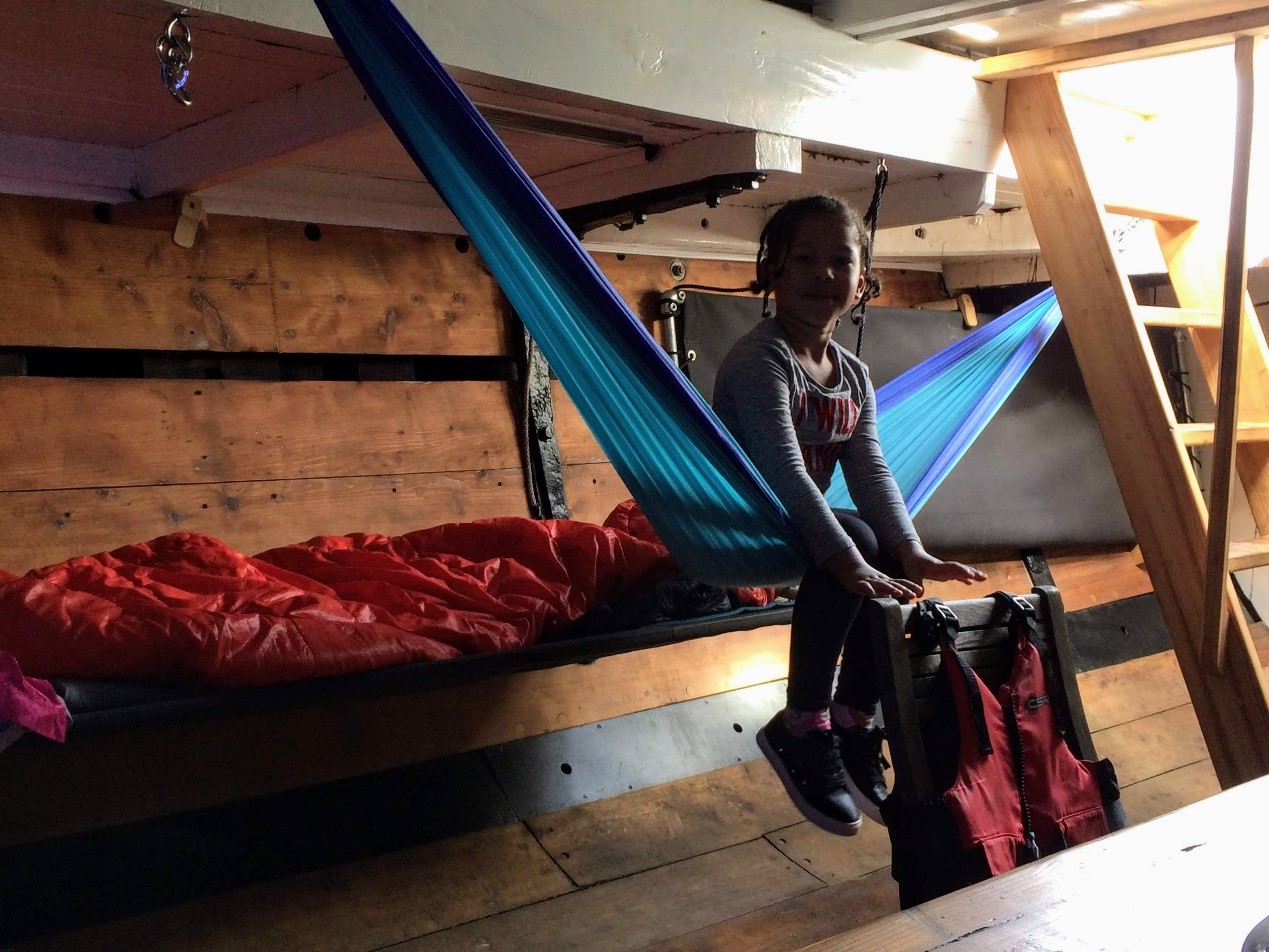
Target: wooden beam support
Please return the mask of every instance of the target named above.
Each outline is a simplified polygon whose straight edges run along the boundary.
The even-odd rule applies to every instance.
[[[995,204],[997,177],[994,173],[956,172],[890,182],[879,210],[880,227],[889,227],[969,218],[988,215]],[[842,196],[858,209],[867,209],[871,201],[873,186],[846,192]],[[840,193],[841,189],[830,182],[827,189]],[[813,180],[808,175],[806,185],[813,186]]]
[[[1239,36],[1251,36],[1269,33],[1269,5],[1261,5],[1251,9],[1042,49],[1000,55],[979,60],[978,77],[985,80],[1011,79],[1160,56],[1226,45]]]
[[[903,39],[933,32],[945,26],[983,18],[1007,9],[1013,12],[1019,9],[1038,5],[1039,0],[816,0],[812,6],[814,15],[832,27],[867,42]]]
[[[1197,568],[1202,564],[1206,546],[1205,506],[1187,456],[1172,434],[1165,415],[1166,393],[1142,326],[1134,318],[1135,298],[1116,261],[1096,194],[1087,180],[1055,76],[1043,75],[1010,81],[1005,122],[1006,135],[1036,232],[1061,303],[1063,314],[1124,500],[1147,563],[1217,774],[1225,787],[1269,773],[1269,696],[1244,620],[1236,614],[1224,672],[1218,675],[1200,664],[1203,587]]]
[[[1148,326],[1219,329],[1221,325],[1221,314],[1215,310],[1141,305],[1137,310],[1138,316],[1142,323]]]
[[[1048,271],[1040,255],[1036,253],[1030,256],[998,258],[984,258],[961,260],[942,260],[942,273],[945,286],[952,291],[1050,280]]]
[[[131,192],[136,166],[132,150],[115,147],[29,136],[0,133],[0,192],[8,194],[113,202],[123,202],[135,197]]]
[[[975,258],[1018,258],[1039,255],[1041,248],[1027,210],[1020,208],[1001,212],[993,212],[941,221],[920,218],[917,225],[909,224],[878,228],[875,241],[875,258],[954,258],[959,261]],[[885,201],[889,201],[890,195],[888,190]]]
[[[1225,595],[1229,587],[1228,549],[1231,519],[1230,501],[1233,490],[1239,401],[1244,299],[1247,287],[1246,260],[1247,204],[1250,178],[1255,78],[1253,59],[1256,39],[1242,36],[1235,43],[1235,62],[1238,88],[1233,171],[1222,304],[1222,326],[1213,465],[1209,493],[1209,511],[1203,625],[1203,661],[1216,672],[1223,670],[1229,610]]]
[[[978,326],[978,318],[976,309],[971,296],[967,293],[957,293],[950,297],[915,305],[917,310],[957,311],[961,314],[964,328],[971,329]]]
[[[645,158],[643,150],[633,150],[538,177],[536,184],[556,208],[567,208],[725,174],[782,172],[799,175],[803,166],[802,143],[799,139],[759,132],[745,131],[706,135],[659,149],[652,159]]]
[[[274,97],[187,128],[138,150],[137,188],[143,198],[205,188],[296,158],[303,150],[343,135],[358,133],[382,119],[352,71],[345,69]]]
[[[207,211],[212,214],[442,234],[464,234],[463,228],[426,182],[379,178],[365,178],[319,169],[301,167],[270,169],[242,180],[225,182],[200,193]]]

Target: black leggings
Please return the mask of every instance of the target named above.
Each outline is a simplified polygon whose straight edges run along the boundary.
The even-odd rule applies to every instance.
[[[865,597],[846,591],[828,571],[813,565],[802,579],[793,610],[787,701],[789,708],[802,711],[822,710],[828,706],[830,698],[867,714],[875,713],[880,696],[873,653],[862,627],[854,624]],[[865,560],[875,568],[893,577],[902,577],[902,571],[896,560],[881,552],[874,532],[856,513],[845,510],[833,510],[843,528],[856,544]],[[832,691],[833,673],[840,656],[842,667],[835,695]]]

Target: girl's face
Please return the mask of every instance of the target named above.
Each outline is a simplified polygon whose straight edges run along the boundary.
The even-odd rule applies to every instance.
[[[774,262],[779,271],[772,277],[771,286],[777,302],[777,315],[781,320],[820,327],[832,324],[854,304],[864,289],[860,241],[844,217],[828,213],[816,213],[803,216],[794,226],[783,262]]]

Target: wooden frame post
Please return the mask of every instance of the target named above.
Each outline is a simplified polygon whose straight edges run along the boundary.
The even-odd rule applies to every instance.
[[[1005,129],[1022,187],[1120,489],[1149,570],[1218,777],[1225,787],[1269,773],[1269,699],[1263,674],[1241,613],[1233,616],[1225,668],[1218,674],[1201,664],[1203,589],[1200,567],[1204,564],[1207,536],[1204,503],[1185,452],[1172,431],[1168,400],[1143,327],[1135,318],[1135,297],[1119,267],[1107,234],[1102,209],[1085,173],[1055,76],[1041,75],[1009,81]],[[1232,598],[1232,585],[1226,580],[1226,598]]]
[[[1247,285],[1245,246],[1254,107],[1254,37],[1239,36],[1234,44],[1238,92],[1234,161],[1224,275],[1221,348],[1212,474],[1209,489],[1208,541],[1205,568],[1205,591],[1202,652],[1205,664],[1220,673],[1224,662],[1229,607],[1225,597],[1228,586],[1228,554],[1239,406],[1242,345],[1243,307]]]

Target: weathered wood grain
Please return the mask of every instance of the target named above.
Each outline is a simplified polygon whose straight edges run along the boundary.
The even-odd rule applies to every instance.
[[[398,231],[322,225],[318,241],[305,236],[305,225],[278,222],[269,227],[269,249],[275,281],[279,349],[283,352],[496,355],[508,353],[506,314],[509,306],[491,275],[467,239],[441,235],[419,235]],[[470,250],[460,252],[456,243]]]
[[[210,534],[249,554],[319,535],[370,532],[393,535],[444,523],[507,515],[528,516],[527,504],[520,469],[503,469],[376,476],[66,490],[0,492],[0,568],[17,573],[80,555],[93,554],[177,530]]]
[[[798,822],[801,818],[766,761],[753,761],[529,819],[527,823],[541,844],[579,886],[591,885],[748,841]]]
[[[218,216],[191,250],[175,246],[170,232],[102,224],[94,220],[88,203],[6,196],[0,198],[0,346],[18,346],[232,351],[277,350],[267,249],[261,224],[245,219]]]
[[[563,467],[565,490],[572,518],[600,525],[617,505],[631,498],[631,494],[610,463],[599,462],[590,464],[571,464]]]
[[[788,628],[776,625],[608,657],[587,665],[573,665],[487,679],[470,685],[384,698],[343,698],[318,705],[159,726],[74,739],[63,746],[29,737],[5,751],[0,778],[0,843],[22,842],[217,804],[391,768],[776,680],[786,675],[788,651]]]
[[[1054,582],[1062,593],[1063,603],[1067,613],[1152,592],[1150,577],[1132,549],[1116,548],[1105,550],[1082,551],[1060,550],[1045,553]]]
[[[843,837],[828,833],[805,821],[768,834],[766,838],[790,859],[822,881],[832,884],[853,880],[889,866],[891,861],[890,842],[886,828],[867,819],[855,836]]]
[[[1114,762],[1119,782],[1125,786],[1208,759],[1208,754],[1192,705],[1187,704],[1093,733],[1093,742],[1099,757],[1109,758]]]
[[[145,950],[194,952],[276,952],[319,948],[331,952],[369,952],[423,935],[569,892],[573,887],[523,826],[517,824],[488,830],[235,891],[229,893],[32,943],[26,948],[48,952],[92,949],[101,952]]]
[[[1189,698],[1174,652],[1167,651],[1079,674],[1077,681],[1091,731],[1097,732],[1154,714],[1187,705]]]
[[[861,877],[818,889],[650,947],[651,952],[793,952],[815,942],[874,921],[899,911],[898,888],[887,867]],[[849,850],[849,841],[841,846]]]
[[[467,949],[564,952],[570,950],[601,952],[641,949],[653,943],[820,888],[818,880],[803,871],[761,839],[589,888],[402,944],[399,952]]]
[[[0,490],[61,489],[207,483],[516,468],[519,460],[507,383],[482,381],[357,383],[326,381],[288,382],[0,378],[0,402],[8,411],[0,418]]]
[[[1142,823],[1219,793],[1220,787],[1209,758],[1138,781],[1122,789],[1121,798],[1126,812],[1131,822]]]

